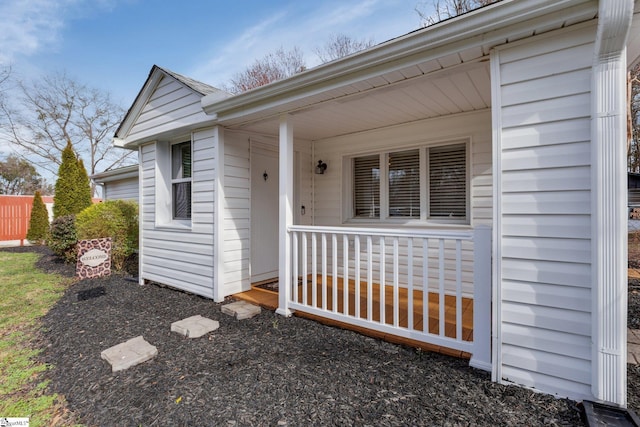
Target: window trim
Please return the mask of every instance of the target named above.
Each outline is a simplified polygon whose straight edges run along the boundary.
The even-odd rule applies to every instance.
[[[394,147],[390,149],[354,153],[343,156],[343,165],[344,181],[343,192],[345,196],[343,200],[343,223],[378,225],[390,224],[423,226],[428,225],[471,225],[471,172],[472,168],[471,157],[471,138],[457,138],[442,141]],[[429,218],[429,148],[453,146],[464,143],[465,149],[465,216],[454,218]],[[389,217],[389,203],[388,196],[389,192],[388,161],[390,153],[414,150],[419,151],[420,181],[420,208],[421,212],[419,218],[399,217]],[[380,171],[381,175],[380,188],[380,218],[371,218],[355,217],[354,158],[376,155],[380,155]]]
[[[174,145],[189,142],[191,145],[192,160],[191,158],[192,177],[189,179],[192,183],[191,188],[191,201],[193,210],[193,185],[194,180],[193,165],[193,136],[188,134],[174,139],[155,142],[156,171],[155,192],[155,228],[171,230],[173,229],[182,230],[190,230],[192,226],[193,211],[192,209],[192,217],[188,219],[174,219],[173,184],[174,184],[172,168],[172,154]],[[179,180],[184,182],[186,179],[178,179],[175,182]]]

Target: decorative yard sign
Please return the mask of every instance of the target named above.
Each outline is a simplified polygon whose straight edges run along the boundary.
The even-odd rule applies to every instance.
[[[76,276],[82,279],[88,278],[92,278],[110,275],[111,271],[111,254],[112,242],[111,238],[102,238],[100,239],[81,240],[77,242],[78,250],[78,256],[76,270]]]

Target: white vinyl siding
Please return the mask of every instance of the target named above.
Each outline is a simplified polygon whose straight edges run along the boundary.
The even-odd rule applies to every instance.
[[[221,285],[220,294],[225,296],[250,289],[250,210],[251,206],[250,177],[250,151],[249,140],[246,135],[225,132],[223,177],[224,199],[223,213],[224,221],[222,228],[224,242],[223,253],[223,280],[218,283]]]
[[[151,139],[155,136],[189,124],[204,122],[210,119],[203,111],[200,102],[202,96],[171,77],[163,76],[147,103],[143,108],[126,137],[127,141]]]
[[[140,202],[142,212],[141,243],[142,269],[140,273],[141,279],[153,281],[200,295],[212,298],[214,271],[213,264],[214,242],[213,236],[215,183],[214,176],[216,161],[215,154],[216,142],[212,129],[192,132],[193,161],[192,166],[192,216],[189,227],[180,227],[156,223],[157,209],[162,206],[166,209],[171,209],[168,204],[157,203],[158,192],[163,187],[158,185],[159,173],[158,164],[168,164],[157,156],[168,154],[169,150],[158,150],[159,145],[167,147],[167,143],[150,143],[140,147],[142,191]]]
[[[139,193],[138,177],[134,178],[130,178],[119,180],[110,181],[103,184],[103,196],[104,200],[129,200],[138,201],[138,191]]]
[[[490,225],[492,216],[491,133],[491,111],[485,111],[448,116],[424,121],[314,142],[314,159],[321,159],[329,165],[325,175],[314,175],[315,201],[315,225],[379,226],[386,227],[418,227],[467,229],[481,224]],[[361,218],[352,220],[353,204],[349,204],[353,185],[353,176],[343,176],[343,172],[350,170],[348,165],[341,166],[345,162],[352,162],[355,157],[369,155],[372,151],[385,152],[401,152],[455,143],[468,140],[469,198],[469,224],[410,222],[400,217],[400,222],[383,225],[378,220],[372,221]],[[471,245],[464,244],[462,254],[463,266],[462,277],[464,294],[469,296],[473,285],[473,255]],[[437,287],[437,246],[431,241],[430,256],[429,286]],[[448,290],[455,281],[456,273],[452,260],[455,248],[446,248],[448,262],[444,263]],[[415,287],[421,286],[423,273],[421,265],[415,265],[413,270]],[[407,281],[407,265],[400,265],[400,282]],[[414,254],[422,250],[422,242],[415,241]],[[386,266],[387,275],[394,270],[390,264]],[[380,266],[374,265],[374,274],[378,274]],[[393,245],[389,242],[387,252]]]
[[[501,165],[498,200],[499,212],[497,235],[500,267],[497,273],[499,333],[499,380],[515,383],[579,400],[591,395],[591,219],[590,86],[595,26],[590,24],[573,29],[561,30],[499,49],[494,56],[494,92],[500,98],[494,102],[499,125],[497,164]]]

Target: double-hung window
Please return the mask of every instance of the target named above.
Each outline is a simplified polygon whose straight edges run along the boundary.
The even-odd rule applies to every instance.
[[[467,142],[386,152],[352,158],[352,211],[350,217],[356,220],[395,221],[429,220],[462,223],[468,222]]]
[[[185,142],[171,145],[171,170],[172,214],[174,220],[183,220],[191,218],[192,157],[191,142]]]

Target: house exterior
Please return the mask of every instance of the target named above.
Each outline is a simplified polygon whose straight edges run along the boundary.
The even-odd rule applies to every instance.
[[[95,174],[90,177],[95,184],[102,186],[102,200],[130,200],[138,202],[139,198],[139,192],[138,165],[134,165],[110,170]]]
[[[253,282],[276,276],[280,284],[278,313],[285,315],[297,310],[469,352],[472,366],[491,371],[494,381],[517,384],[560,396],[626,405],[626,72],[640,56],[639,3],[631,0],[505,0],[478,10],[411,33],[283,80],[234,96],[155,66],[114,138],[114,145],[139,151],[141,250],[140,280],[158,282],[221,301],[225,296],[248,290]],[[462,304],[473,304],[473,337],[462,330]],[[430,308],[432,294],[437,308],[433,333]],[[392,301],[392,313],[371,300]],[[443,307],[450,298],[456,308],[451,313]],[[453,319],[453,330],[447,332],[446,318]]]

